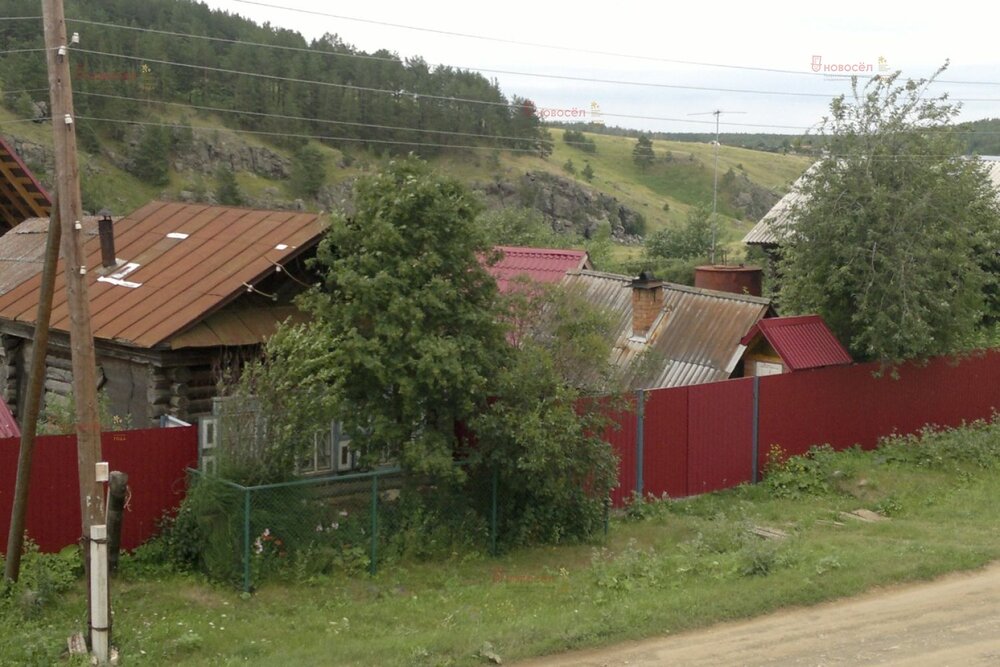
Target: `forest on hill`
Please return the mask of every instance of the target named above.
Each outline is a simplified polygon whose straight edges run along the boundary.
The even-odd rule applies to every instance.
[[[297,32],[256,23],[188,0],[69,0],[66,4],[68,30],[80,33],[80,42],[73,47],[73,79],[81,142],[93,142],[98,134],[121,138],[126,123],[144,120],[144,107],[150,102],[178,103],[197,109],[218,111],[229,128],[258,133],[263,140],[292,150],[315,136],[334,146],[376,146],[388,152],[415,152],[427,156],[450,146],[489,146],[509,150],[545,153],[551,145],[530,101],[503,96],[497,83],[474,72],[429,64],[420,58],[403,59],[387,49],[365,54],[331,33],[309,43]],[[0,21],[0,48],[10,52],[0,60],[0,83],[5,107],[22,114],[42,108],[48,93],[44,59],[38,50],[42,45],[41,19]],[[8,16],[36,17],[40,10],[36,0],[8,0],[4,6]]]
[[[85,209],[129,212],[153,199],[297,210],[350,211],[353,181],[382,167],[395,155],[417,152],[437,170],[466,182],[487,207],[483,223],[496,243],[586,247],[605,269],[637,258],[643,238],[662,229],[680,229],[712,202],[716,153],[705,135],[685,135],[685,142],[656,135],[640,161],[636,157],[638,131],[588,127],[577,133],[541,120],[530,100],[502,94],[498,83],[478,73],[429,64],[419,57],[402,59],[388,48],[365,54],[335,34],[310,42],[297,32],[255,23],[190,0],[66,0],[67,27],[80,35],[70,54],[81,161],[81,192]],[[4,135],[45,186],[52,183],[52,155],[41,22],[35,0],[7,0],[8,19],[0,27],[0,120]],[[742,253],[741,236],[786,190],[812,159],[799,150],[784,152],[766,135],[747,135],[749,151],[725,140],[718,154],[719,239],[734,253]]]

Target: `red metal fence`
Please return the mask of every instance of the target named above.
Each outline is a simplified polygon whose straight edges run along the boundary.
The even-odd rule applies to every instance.
[[[790,454],[804,453],[812,445],[827,443],[839,449],[857,444],[872,448],[885,435],[914,432],[926,425],[951,426],[989,417],[1000,408],[1000,350],[961,360],[935,359],[925,366],[907,365],[898,370],[898,378],[874,376],[875,364],[821,369],[761,378],[747,378],[697,386],[639,392],[633,409],[610,414],[617,426],[606,434],[620,458],[619,486],[611,493],[614,505],[623,506],[633,494],[678,497],[708,492],[753,480],[766,461],[768,449],[775,443]],[[154,533],[157,520],[183,498],[185,469],[197,463],[197,428],[187,427],[102,434],[103,455],[113,469],[128,473],[132,494],[123,527],[122,547],[133,549]],[[75,436],[50,436],[37,439],[27,521],[28,535],[45,551],[54,551],[79,540],[80,526]],[[18,449],[17,439],[0,440],[0,550],[5,552]]]
[[[632,414],[617,414],[615,420],[626,427],[612,434],[610,441],[621,459],[620,484],[611,499],[619,507],[635,492],[645,495],[679,497],[713,491],[753,480],[757,471],[763,470],[770,446],[778,445],[789,454],[802,454],[815,444],[829,444],[838,450],[858,444],[869,449],[881,438],[894,433],[913,433],[927,425],[948,427],[979,419],[989,419],[1000,407],[1000,351],[992,351],[963,359],[937,358],[923,366],[908,364],[898,369],[896,378],[887,373],[877,377],[878,364],[830,368],[758,378],[746,378],[703,385],[638,392],[637,408]]]
[[[197,465],[197,428],[192,426],[106,433],[102,434],[102,454],[112,470],[128,473],[130,495],[123,521],[121,545],[125,549],[134,549],[155,532],[157,522],[165,512],[175,509],[183,497],[185,486],[185,468]],[[45,436],[37,438],[34,453],[26,525],[28,536],[45,552],[56,551],[79,540],[82,530],[81,525],[75,436]],[[10,514],[17,464],[19,442],[17,438],[0,440],[0,551],[5,553],[10,521]]]

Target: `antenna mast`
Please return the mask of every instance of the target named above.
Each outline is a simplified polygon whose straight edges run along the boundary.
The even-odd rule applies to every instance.
[[[720,118],[721,114],[743,114],[743,111],[728,111],[717,109],[712,111],[689,114],[688,115],[715,115],[716,135],[714,146],[714,165],[713,188],[712,215],[712,223],[711,227],[712,233],[710,256],[710,262],[714,265],[716,258],[717,232],[717,221],[716,217],[717,209],[718,169],[720,126]]]

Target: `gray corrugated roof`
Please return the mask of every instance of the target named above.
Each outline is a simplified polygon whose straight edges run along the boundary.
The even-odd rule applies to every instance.
[[[632,388],[649,388],[684,386],[728,379],[743,349],[740,340],[750,327],[766,315],[771,307],[768,299],[664,283],[664,307],[647,341],[632,337],[632,279],[626,276],[584,270],[568,272],[563,284],[580,291],[589,302],[614,314],[613,330],[609,332],[609,339],[613,341],[611,359],[616,366],[624,370]]]
[[[793,207],[805,201],[805,197],[799,191],[802,182],[818,163],[815,163],[798,179],[793,184],[789,192],[780,200],[761,219],[743,238],[743,243],[749,245],[774,245],[780,243],[780,239],[794,222],[791,214]],[[999,200],[1000,198],[1000,158],[984,156],[980,158],[984,163]]]
[[[794,182],[789,192],[777,202],[743,238],[743,243],[750,245],[770,245],[777,244],[790,223],[793,207],[807,199],[800,193],[800,188],[807,175],[816,167],[816,163]]]
[[[49,218],[31,218],[19,224],[0,239],[0,296],[41,272],[44,260],[47,233],[49,222]],[[83,231],[87,238],[97,234],[97,217],[89,216],[82,219]]]

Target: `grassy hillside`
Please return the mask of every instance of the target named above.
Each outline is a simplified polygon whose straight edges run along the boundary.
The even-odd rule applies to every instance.
[[[655,163],[643,171],[632,162],[633,138],[595,134],[585,135],[596,145],[596,153],[586,153],[562,140],[562,129],[552,130],[553,153],[546,158],[533,154],[488,150],[453,150],[428,158],[440,170],[472,184],[498,180],[515,181],[528,171],[549,172],[611,195],[646,218],[647,232],[682,223],[693,206],[712,205],[714,147],[709,144],[654,140]],[[184,191],[204,200],[215,188],[214,176],[192,170],[176,170],[172,161],[167,184],[159,188],[142,182],[120,166],[134,148],[134,142],[101,134],[98,153],[81,153],[82,176],[85,204],[93,208],[108,207],[121,212],[131,211],[154,197],[178,199]],[[729,170],[780,196],[809,163],[809,158],[723,146],[719,150],[720,188],[724,176]],[[186,123],[194,128],[195,141],[236,150],[245,147],[266,149],[292,162],[292,154],[253,135],[237,132],[224,126],[221,119],[208,114],[186,113],[184,108],[151,105],[148,116],[169,123]],[[328,184],[346,189],[346,182],[374,168],[386,157],[348,144],[338,149],[319,142],[311,142],[323,155]],[[242,171],[236,175],[243,194],[252,202],[287,205],[296,199],[288,179],[274,179]],[[754,222],[733,209],[720,189],[720,240],[739,255],[739,239]],[[46,147],[51,146],[51,127],[47,124],[9,123],[17,117],[0,107],[0,120],[5,135]],[[36,160],[27,160],[43,181],[51,181],[45,165]],[[596,176],[588,184],[580,173],[588,161]],[[570,159],[576,167],[575,175],[569,174],[563,167]],[[618,251],[618,256],[634,254],[635,247]],[[308,208],[323,208],[319,202],[304,202]]]

